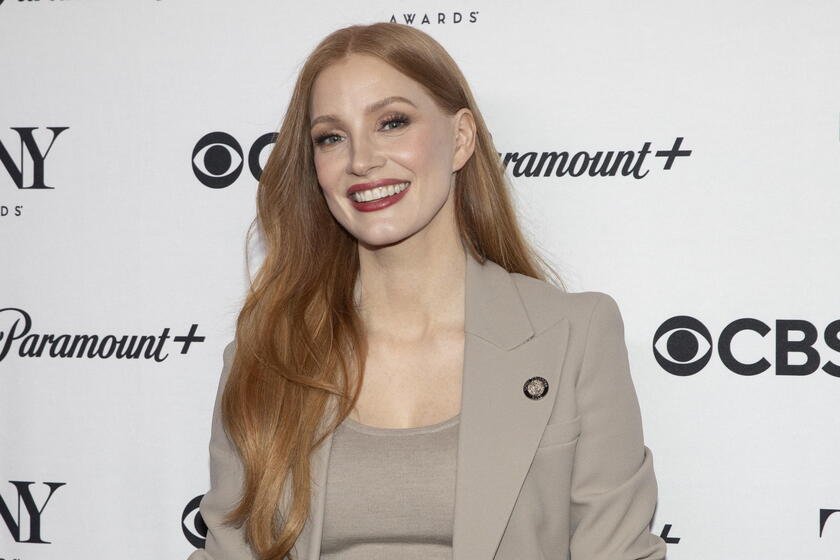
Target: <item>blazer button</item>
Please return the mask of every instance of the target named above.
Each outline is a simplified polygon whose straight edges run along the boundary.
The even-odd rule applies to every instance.
[[[542,377],[536,376],[527,380],[523,387],[523,391],[526,396],[531,399],[536,400],[540,399],[546,395],[548,391],[548,383],[546,379]]]

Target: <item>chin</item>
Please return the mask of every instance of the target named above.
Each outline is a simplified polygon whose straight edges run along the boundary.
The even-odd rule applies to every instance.
[[[383,232],[379,234],[364,234],[354,235],[360,244],[370,248],[379,247],[384,247],[396,244],[402,241],[409,236],[402,232]]]

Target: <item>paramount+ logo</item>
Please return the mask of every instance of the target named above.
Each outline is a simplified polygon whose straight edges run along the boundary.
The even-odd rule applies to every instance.
[[[682,377],[692,376],[702,371],[711,360],[715,351],[721,363],[733,373],[744,376],[755,376],[773,369],[778,376],[808,376],[820,370],[829,375],[840,378],[840,365],[822,357],[815,346],[821,334],[825,344],[832,350],[840,353],[840,319],[829,323],[821,332],[812,322],[798,319],[777,319],[772,327],[763,321],[752,318],[740,318],[723,327],[715,342],[709,329],[699,320],[691,316],[679,315],[666,320],[657,330],[653,338],[653,353],[660,366],[670,374]],[[775,346],[774,355],[746,358],[733,350],[735,340],[739,335],[773,339]]]

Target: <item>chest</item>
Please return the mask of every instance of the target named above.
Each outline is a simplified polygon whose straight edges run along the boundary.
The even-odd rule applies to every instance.
[[[392,558],[434,560],[451,560],[456,486],[458,416],[439,424],[408,429],[391,429],[375,428],[346,419],[335,433],[330,451],[320,556],[322,560],[344,560]]]
[[[430,425],[449,419],[459,413],[460,408],[464,354],[464,334],[462,330],[436,336],[428,340],[409,342],[397,342],[373,338],[369,339],[369,350],[359,399],[351,417],[360,423],[383,428],[407,428]]]

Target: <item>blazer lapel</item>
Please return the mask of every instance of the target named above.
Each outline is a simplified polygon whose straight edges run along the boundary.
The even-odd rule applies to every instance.
[[[561,319],[549,325],[533,325],[527,313],[513,279],[507,271],[492,261],[478,262],[467,249],[465,276],[465,339],[461,410],[458,438],[453,535],[453,560],[491,560],[494,556],[549,417],[555,397],[568,334],[568,322]],[[329,457],[332,441],[332,433],[311,456],[312,496],[310,515],[295,545],[296,558],[302,560],[319,560],[321,543]],[[549,390],[545,397],[536,401],[526,397],[523,391],[524,383],[533,376],[541,376],[548,381]]]
[[[490,260],[481,265],[468,254],[465,329],[466,333],[461,416],[458,446],[453,544],[453,560],[491,560],[494,556],[550,415],[555,398],[568,334],[568,323],[564,318],[546,326],[532,324],[513,279],[505,269]],[[532,376],[544,377],[548,383],[548,393],[536,401],[526,397],[523,387]]]

